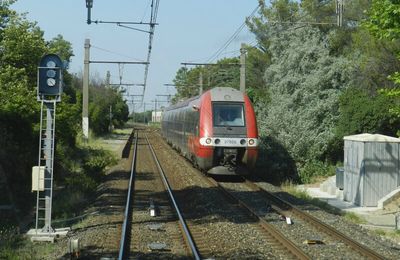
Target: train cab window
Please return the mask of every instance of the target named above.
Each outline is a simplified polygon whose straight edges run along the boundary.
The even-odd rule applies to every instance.
[[[213,125],[216,126],[245,126],[243,106],[241,103],[237,104],[215,103],[213,105]]]

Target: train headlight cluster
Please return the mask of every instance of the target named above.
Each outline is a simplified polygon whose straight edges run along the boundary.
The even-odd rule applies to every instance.
[[[245,138],[225,137],[219,137],[215,138],[211,137],[204,137],[199,140],[201,145],[205,146],[226,147],[256,147],[258,144],[258,139],[254,138]]]

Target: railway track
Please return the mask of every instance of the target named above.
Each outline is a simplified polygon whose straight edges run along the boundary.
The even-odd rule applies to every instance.
[[[134,187],[135,170],[136,162],[138,133],[136,131],[136,137],[134,131],[133,131],[123,151],[123,157],[127,158],[129,153],[130,147],[134,141],[134,146],[131,167],[130,176],[128,184],[128,188],[125,209],[124,214],[124,218],[122,226],[121,236],[120,243],[118,259],[125,259],[127,255],[127,246],[130,240],[130,234],[128,233],[131,226],[131,220],[132,206],[131,200]],[[135,135],[133,142],[132,140]]]
[[[270,192],[267,191],[256,184],[248,180],[245,180],[244,184],[255,192],[261,193],[271,205],[272,209],[276,211],[279,215],[300,219],[305,222],[309,224],[321,232],[323,232],[332,237],[340,241],[362,256],[368,259],[385,259],[383,256],[365,246],[349,237],[313,216],[306,212],[301,210],[295,206]]]
[[[252,233],[263,238],[256,240],[271,251],[263,256],[258,255],[254,258],[314,259],[318,257],[321,252],[321,258],[328,259],[339,255],[332,255],[332,251],[325,251],[327,247],[335,247],[338,252],[347,252],[339,257],[351,256],[352,259],[385,259],[384,257],[346,236],[332,227],[276,196],[254,183],[247,180],[233,185],[243,185],[249,194],[255,194],[267,205],[279,216],[289,216],[297,226],[305,223],[318,234],[323,233],[333,241],[340,241],[328,245],[310,246],[294,240],[267,218],[265,214],[260,214],[260,209],[237,196],[240,192],[236,191],[225,184],[203,175],[192,168],[193,176],[187,172],[190,166],[187,162],[176,161],[167,163],[164,155],[167,151],[166,147],[153,136],[157,149],[153,148],[144,133],[137,136],[134,142],[137,156],[140,170],[135,172],[136,165],[132,167],[132,174],[136,177],[131,214],[125,213],[126,217],[130,215],[131,224],[126,224],[127,228],[126,233],[128,244],[124,246],[125,252],[120,254],[120,259],[146,259],[163,258],[182,259],[191,258],[196,259],[234,257],[241,258],[245,254],[238,248],[236,240],[241,238],[236,235],[229,237],[230,233],[236,232],[227,230],[222,223],[227,220],[232,227],[242,223],[248,226]],[[160,214],[156,217],[149,217],[148,213],[152,201]],[[151,240],[164,245],[163,249],[149,249],[148,245]],[[164,226],[160,231],[149,231],[147,226],[155,224]],[[226,240],[231,241],[233,246],[227,246]],[[174,172],[176,166],[183,171]],[[243,234],[243,239],[247,239],[249,235]],[[162,163],[157,159],[161,155]],[[164,165],[167,169],[167,173],[164,172]],[[193,190],[193,186],[200,187]],[[194,197],[203,197],[198,200]],[[183,169],[182,165],[189,167]]]
[[[180,259],[186,258],[201,259],[186,225],[185,221],[182,216],[160,165],[143,131],[136,131],[136,137],[134,142],[133,157],[123,224],[121,234],[119,254],[118,259],[153,259],[157,258]]]
[[[294,244],[291,240],[286,237],[277,229],[266,221],[260,216],[254,210],[248,206],[243,201],[239,199],[226,189],[222,186],[215,180],[211,177],[204,176],[207,181],[214,187],[219,189],[226,197],[234,203],[239,205],[245,211],[258,223],[261,228],[261,231],[265,233],[267,237],[269,244],[273,246],[275,250],[279,250],[282,254],[286,255],[288,259],[311,259],[303,250]]]
[[[164,185],[166,190],[173,205],[177,216],[178,215],[180,228],[182,229],[183,237],[186,243],[190,249],[191,255],[194,259],[198,260],[202,259],[200,257],[200,253],[197,247],[196,246],[185,220],[182,213],[181,212],[173,194],[171,187],[162,168],[153,148],[150,143],[146,135],[146,140],[148,144],[158,169]]]
[[[216,195],[205,195],[213,202],[224,205],[222,209],[216,205],[211,206],[208,202],[208,214],[213,215],[220,215],[223,219],[219,220],[214,219],[210,222],[221,222],[226,218],[231,218],[230,222],[247,223],[248,228],[259,234],[257,235],[263,237],[264,246],[273,251],[270,255],[258,256],[254,258],[265,258],[272,259],[284,257],[286,259],[311,259],[302,250],[289,240],[287,239],[275,228],[249,209],[246,205],[239,203],[233,196],[222,189],[215,189],[218,185],[196,171],[196,176],[202,178],[207,185],[207,189]],[[188,205],[187,202],[184,208],[184,214],[189,219],[188,224],[199,251],[202,258],[211,258],[220,257],[221,252],[214,245],[210,243],[211,237],[207,237],[209,233],[216,233],[211,230],[207,230],[199,224],[202,213],[195,212],[195,208],[201,207],[203,205]],[[220,237],[221,248],[225,239],[237,240],[241,237],[227,237],[224,233],[228,230],[225,230],[216,235]],[[186,197],[194,200],[194,196],[203,196],[200,194],[209,192],[199,191],[195,194],[186,190],[181,197]],[[227,251],[241,250],[233,247],[232,249],[226,248]],[[219,228],[215,228],[217,231]]]
[[[239,181],[235,183],[230,183],[218,182],[210,178],[210,182],[234,198],[238,203],[242,204],[255,214],[268,221],[274,224],[277,228],[285,230],[289,235],[291,231],[296,233],[295,229],[290,228],[288,224],[296,223],[297,229],[301,234],[314,233],[315,238],[323,236],[326,238],[321,240],[317,239],[305,239],[303,235],[295,234],[298,236],[288,236],[296,245],[301,246],[305,252],[313,258],[325,258],[327,255],[332,254],[329,250],[325,250],[336,246],[336,252],[340,253],[340,257],[344,258],[367,259],[386,259],[383,256],[345,235],[341,232],[316,218],[306,212],[299,209],[293,205],[253,183],[248,180]],[[276,212],[277,217],[271,217],[271,211]],[[261,210],[261,208],[269,208],[269,213]],[[247,193],[252,194],[251,198],[245,195]],[[287,216],[289,219],[289,223],[286,222]],[[304,239],[299,242],[299,237]],[[316,247],[313,245],[321,245]],[[325,257],[320,256],[325,254]]]

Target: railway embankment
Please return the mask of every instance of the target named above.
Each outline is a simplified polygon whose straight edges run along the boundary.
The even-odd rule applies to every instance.
[[[17,259],[70,259],[70,255],[68,251],[68,244],[71,239],[79,239],[80,246],[83,250],[80,253],[81,256],[89,255],[94,257],[99,256],[114,256],[118,254],[118,242],[120,234],[120,224],[122,221],[122,215],[126,191],[128,174],[125,171],[129,172],[130,166],[128,162],[129,158],[121,158],[122,152],[132,129],[117,130],[109,136],[91,141],[90,145],[91,149],[98,151],[105,150],[112,153],[119,163],[107,169],[99,185],[95,188],[90,196],[82,196],[78,191],[76,196],[79,196],[79,202],[80,208],[75,208],[75,212],[69,212],[65,215],[61,214],[53,214],[52,226],[56,228],[61,227],[72,227],[66,238],[57,238],[55,244],[41,243],[33,243],[26,237],[8,233],[0,234],[4,237],[3,246],[0,250],[0,255],[3,256],[17,257]],[[70,197],[57,202],[57,208],[65,211],[69,210],[68,202],[76,200]],[[59,198],[64,197],[74,196],[73,193],[62,194],[65,190],[61,189]],[[74,182],[82,184],[87,180],[77,178]],[[35,216],[31,216],[31,221],[27,220],[27,222],[33,222]]]

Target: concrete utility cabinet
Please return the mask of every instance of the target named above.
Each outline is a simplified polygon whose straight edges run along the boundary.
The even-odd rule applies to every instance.
[[[344,137],[344,200],[354,203],[355,205],[376,207],[380,199],[395,189],[400,185],[399,159],[400,145],[400,139],[392,137],[376,134],[360,134],[358,135],[348,136]]]

